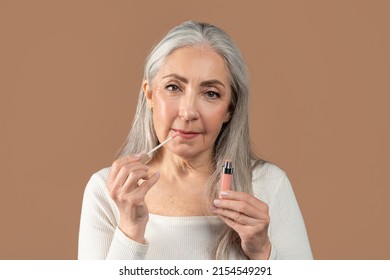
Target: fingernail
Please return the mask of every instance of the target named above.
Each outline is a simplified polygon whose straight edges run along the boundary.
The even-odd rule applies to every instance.
[[[222,196],[228,196],[229,194],[229,193],[225,191],[221,191],[220,194]]]
[[[221,204],[221,200],[217,199],[214,200],[214,205],[218,206],[219,205]]]

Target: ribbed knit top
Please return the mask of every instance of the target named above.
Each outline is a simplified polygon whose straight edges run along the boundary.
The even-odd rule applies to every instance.
[[[223,223],[217,216],[199,216],[179,217],[150,214],[145,234],[146,244],[140,244],[130,239],[118,229],[119,219],[119,214],[115,204],[109,195],[106,183],[110,169],[106,168],[94,174],[88,183],[84,193],[80,225],[78,259],[150,259],[154,260],[163,259],[211,259],[211,249],[215,244],[218,234],[223,227]],[[313,259],[303,219],[290,183],[285,173],[273,164],[267,163],[253,170],[252,182],[255,196],[264,202],[269,206],[270,217],[269,234],[272,246],[271,259]],[[230,258],[235,259],[236,254],[232,253]]]

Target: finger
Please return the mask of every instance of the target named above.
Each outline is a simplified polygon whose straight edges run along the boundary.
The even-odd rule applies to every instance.
[[[234,200],[222,199],[216,199],[215,201],[214,199],[214,204],[217,208],[221,208],[233,211],[242,213],[250,217],[257,219],[261,219],[263,216],[268,215],[268,210],[266,209],[260,209],[253,206],[245,201]]]
[[[249,225],[249,226],[253,225],[257,225],[259,222],[259,220],[255,219],[244,214],[239,212],[233,211],[226,209],[218,208],[212,211],[214,212],[214,213],[222,217],[227,218],[240,224],[245,225]]]
[[[119,159],[113,162],[109,175],[108,180],[109,183],[114,181],[117,176],[117,175],[123,166],[130,163],[139,161],[141,159],[142,155],[143,154],[139,154],[133,155],[133,154]]]
[[[143,197],[144,197],[151,188],[156,184],[160,177],[160,173],[158,172],[156,172],[147,180],[140,184],[139,188],[137,189]]]
[[[143,170],[135,170],[130,173],[125,182],[121,188],[121,191],[124,192],[131,192],[139,186],[138,183],[140,179],[148,180],[149,178],[147,171]]]
[[[268,208],[267,204],[255,197],[254,196],[244,192],[240,192],[232,191],[228,190],[230,191],[224,191],[220,193],[221,198],[224,199],[234,200],[241,201],[245,201],[254,207],[259,208]]]
[[[225,224],[233,229],[237,232],[239,232],[241,229],[242,225],[234,221],[229,218],[223,216],[219,216],[221,219]]]
[[[260,213],[268,213],[269,211],[268,205],[262,201],[252,195],[248,194],[249,193],[231,191],[229,190],[230,191],[225,191],[220,193],[222,201],[223,200],[227,200],[244,201],[248,204],[257,209],[256,211]]]
[[[129,164],[123,167],[122,168],[118,174],[118,175],[114,181],[115,182],[108,183],[108,187],[110,194],[112,198],[117,197],[118,194],[124,191],[124,190],[123,186],[131,173],[136,171],[138,170],[142,171],[146,173],[148,169],[145,165],[136,162],[136,163]],[[147,178],[147,174],[145,177],[145,173],[138,176]],[[125,191],[129,192],[129,188],[125,188]],[[131,182],[128,183],[131,184]]]
[[[111,184],[111,189],[109,189],[110,195],[114,200],[118,197],[124,194],[132,192],[138,185],[138,181],[143,178],[147,178],[147,172],[143,170],[135,170],[128,175],[123,183],[117,183],[115,182]]]
[[[121,186],[124,184],[128,177],[130,173],[135,171],[137,170],[141,170],[148,171],[149,169],[147,166],[139,162],[134,162],[122,166],[120,170],[117,172],[117,176],[110,182],[108,180],[109,188],[111,188],[113,186],[123,187]]]

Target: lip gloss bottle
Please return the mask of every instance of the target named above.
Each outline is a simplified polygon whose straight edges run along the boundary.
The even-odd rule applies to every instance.
[[[226,160],[224,165],[223,168],[221,182],[221,192],[230,190],[232,177],[233,171],[232,163],[231,160]]]

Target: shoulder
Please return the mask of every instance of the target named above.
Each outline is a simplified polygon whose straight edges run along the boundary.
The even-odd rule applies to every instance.
[[[255,196],[261,199],[266,203],[270,203],[278,192],[287,184],[288,185],[290,184],[285,171],[273,164],[268,162],[265,162],[253,168],[252,173],[252,182],[253,192]]]
[[[106,182],[108,178],[111,168],[112,167],[105,167],[107,168],[103,168],[96,172],[91,176],[91,180],[96,180]]]
[[[260,164],[253,168],[252,173],[252,180],[263,180],[278,179],[282,178],[286,176],[286,172],[277,166],[271,163],[267,162]]]
[[[85,188],[83,197],[80,228],[82,224],[84,228],[90,228],[91,226],[95,229],[99,229],[105,232],[106,230],[115,228],[118,223],[119,217],[118,211],[114,202],[111,198],[106,184],[110,170],[110,168],[103,168],[92,175]]]
[[[111,168],[107,167],[100,170],[96,172],[91,176],[85,189],[84,196],[88,196],[91,195],[95,197],[104,197],[109,195],[106,183],[108,178],[109,173]]]

